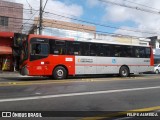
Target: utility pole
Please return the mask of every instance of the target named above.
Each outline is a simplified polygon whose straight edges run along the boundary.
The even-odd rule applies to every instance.
[[[39,35],[43,34],[42,33],[42,16],[43,12],[42,7],[42,0],[40,0],[40,12],[39,25]]]

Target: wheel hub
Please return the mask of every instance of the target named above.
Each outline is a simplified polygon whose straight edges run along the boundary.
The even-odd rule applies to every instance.
[[[57,75],[61,77],[62,75],[63,77],[64,72],[63,74],[63,69],[62,71],[61,69],[57,71]]]
[[[127,75],[127,71],[125,70],[123,70],[122,73],[125,77]]]

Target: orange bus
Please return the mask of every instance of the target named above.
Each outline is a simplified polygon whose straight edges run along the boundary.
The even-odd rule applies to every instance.
[[[64,79],[70,75],[74,76],[75,75],[80,75],[103,74],[118,74],[123,77],[127,77],[133,73],[140,73],[148,71],[153,71],[154,67],[154,64],[152,48],[150,46],[128,45],[124,44],[106,43],[94,40],[90,41],[76,41],[73,39],[56,37],[52,36],[36,35],[30,34],[27,39],[23,44],[21,57],[22,63],[20,69],[22,75],[34,76],[51,76],[56,79]]]

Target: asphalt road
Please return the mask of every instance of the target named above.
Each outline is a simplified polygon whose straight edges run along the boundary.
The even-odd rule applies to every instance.
[[[67,119],[81,119],[85,120],[92,119],[118,119],[116,120],[125,119],[147,119],[144,117],[134,117],[135,114],[127,114],[133,109],[137,116],[137,113],[146,111],[147,112],[153,112],[155,116],[156,112],[159,116],[159,117],[151,117],[148,119],[160,119],[160,113],[159,114],[160,106],[160,75],[156,75],[134,75],[128,78],[122,78],[115,76],[108,76],[90,77],[86,78],[82,77],[74,78],[70,78],[66,80],[50,80],[49,78],[41,77],[25,77],[10,75],[12,76],[4,76],[0,77],[0,111],[25,112],[42,112],[42,116],[52,116],[54,117],[44,118],[53,120],[62,119],[66,120]],[[23,119],[21,118],[11,118],[14,119]],[[29,120],[32,118],[24,118]],[[40,119],[45,119],[43,118],[37,118]]]

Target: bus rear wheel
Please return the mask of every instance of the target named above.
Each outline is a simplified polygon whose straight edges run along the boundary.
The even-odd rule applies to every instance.
[[[128,67],[124,66],[123,65],[120,69],[119,74],[121,77],[128,77],[130,73],[129,74],[129,70]]]
[[[156,70],[155,73],[158,74],[159,74],[159,70]]]
[[[67,75],[67,71],[63,66],[59,66],[55,68],[53,72],[53,75],[54,79],[65,79]]]

